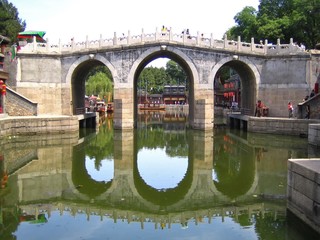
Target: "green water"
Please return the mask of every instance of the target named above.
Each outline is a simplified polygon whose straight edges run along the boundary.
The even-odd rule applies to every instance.
[[[249,133],[218,127],[212,132],[195,131],[186,128],[181,118],[165,118],[153,115],[142,117],[137,129],[130,131],[112,130],[112,119],[107,119],[101,125],[98,132],[86,129],[79,134],[18,137],[13,136],[1,139],[0,168],[3,176],[7,171],[9,178],[0,191],[0,239],[36,240],[41,239],[87,239],[255,239],[320,239],[318,236],[286,210],[287,159],[320,156],[319,150],[311,147],[304,138]]]

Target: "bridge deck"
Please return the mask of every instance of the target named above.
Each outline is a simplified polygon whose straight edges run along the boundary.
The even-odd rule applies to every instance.
[[[32,54],[47,53],[57,54],[78,51],[95,49],[120,47],[134,45],[142,45],[155,43],[170,44],[182,44],[186,46],[220,49],[224,50],[267,55],[276,55],[283,54],[302,53],[306,51],[298,45],[294,44],[293,39],[290,39],[290,44],[280,44],[280,38],[276,44],[269,44],[267,40],[263,43],[255,44],[253,37],[250,43],[242,42],[240,36],[239,36],[237,41],[232,40],[228,40],[226,36],[222,39],[217,40],[213,38],[213,33],[209,36],[205,36],[199,32],[195,35],[189,35],[185,33],[174,33],[172,30],[164,34],[160,32],[156,29],[155,33],[145,34],[142,29],[142,33],[138,35],[131,35],[130,31],[128,31],[128,35],[119,37],[115,32],[113,38],[103,39],[101,34],[99,40],[89,40],[88,36],[86,37],[86,41],[80,42],[73,41],[65,44],[60,43],[60,40],[58,44],[52,44],[47,38],[47,43],[37,43],[34,38],[34,43],[25,43],[19,52]]]

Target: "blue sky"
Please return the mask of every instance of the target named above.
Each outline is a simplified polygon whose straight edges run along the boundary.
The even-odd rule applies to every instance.
[[[246,6],[252,6],[257,9],[260,0],[225,0],[221,1],[207,0],[181,1],[183,0],[163,0],[159,1],[143,0],[122,0],[118,1],[94,0],[87,1],[71,0],[9,0],[18,10],[20,19],[26,20],[27,25],[26,30],[37,30],[46,31],[46,37],[52,43],[57,43],[60,38],[63,44],[69,42],[72,37],[77,41],[84,41],[88,35],[89,40],[94,40],[99,39],[100,35],[104,38],[111,38],[115,31],[119,37],[123,33],[127,34],[129,29],[132,35],[139,35],[143,27],[145,33],[151,33],[155,32],[156,28],[160,31],[162,25],[172,28],[172,32],[179,33],[184,29],[189,28],[191,34],[196,34],[198,31],[208,36],[212,33],[215,39],[221,39],[225,31],[235,24],[233,17]]]

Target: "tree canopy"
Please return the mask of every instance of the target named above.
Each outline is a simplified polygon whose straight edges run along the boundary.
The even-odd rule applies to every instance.
[[[146,67],[148,68],[143,69],[138,79],[138,88],[142,89],[147,90],[148,93],[163,93],[163,89],[165,85],[188,85],[187,80],[186,82],[187,77],[185,72],[182,67],[173,60],[169,60],[166,65],[166,68]]]
[[[19,14],[17,8],[11,3],[10,3],[6,0],[0,0],[0,35],[6,36],[6,37],[10,38],[13,43],[17,40],[17,36],[19,32],[24,31],[26,27],[26,22],[21,20],[19,17]]]
[[[307,48],[314,48],[316,44],[320,42],[320,0],[261,0],[257,11],[254,7],[246,7],[240,12],[236,14],[234,18],[236,25],[229,29],[226,33],[229,39],[233,39],[236,40],[238,36],[241,36],[242,41],[250,42],[252,37],[257,41],[268,39],[268,42],[276,43],[278,38],[283,42],[289,42],[292,37],[296,43],[304,44]]]
[[[88,74],[86,82],[86,95],[97,95],[101,98],[108,102],[112,101],[113,93],[113,85],[112,76],[108,68],[104,66],[98,66],[94,68],[88,73]]]

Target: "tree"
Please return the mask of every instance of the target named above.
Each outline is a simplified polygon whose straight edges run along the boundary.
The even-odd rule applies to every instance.
[[[187,78],[186,74],[183,68],[173,60],[169,60],[166,65],[166,72],[169,77],[170,77],[170,85],[179,85],[184,84]]]
[[[304,43],[307,47],[311,48],[315,47],[317,43],[320,43],[320,0],[292,0],[293,11],[292,12],[291,29],[295,34],[294,39],[299,42]]]
[[[234,17],[236,24],[226,32],[228,38],[236,40],[239,35],[243,41],[250,42],[252,37],[258,41],[266,39],[270,42],[276,43],[277,39],[279,39],[283,42],[289,42],[292,37],[295,42],[304,44],[308,48],[314,48],[316,44],[320,42],[320,0],[260,0],[258,11],[257,11],[252,7],[246,7]]]
[[[0,0],[0,34],[5,36],[11,39],[12,42],[16,42],[18,33],[25,30],[26,26],[26,22],[21,20],[18,16],[19,14],[17,8],[11,3],[10,3],[6,0]]]
[[[113,90],[113,85],[112,80],[108,78],[107,74],[103,72],[97,72],[97,73],[89,77],[87,81],[86,82],[86,95],[97,95],[105,100],[105,101],[109,102],[113,99],[111,99]]]
[[[153,94],[158,92],[159,94],[163,93],[163,89],[165,85],[184,85],[187,78],[186,74],[182,67],[175,62],[171,60],[166,63],[166,68],[148,67],[142,70],[138,78],[138,83],[137,81],[138,88],[146,91]]]
[[[140,75],[139,74],[138,84],[138,88],[145,90],[149,93],[162,93],[163,91],[163,87],[166,83],[169,77],[168,76],[164,68],[148,67],[144,69],[143,69]]]
[[[228,40],[229,39],[237,39],[238,36],[241,36],[242,40],[245,41],[250,42],[252,37],[257,35],[257,33],[258,25],[256,16],[257,12],[255,8],[251,7],[245,7],[241,12],[237,13],[234,19],[237,24],[237,26],[232,27],[227,33]]]

